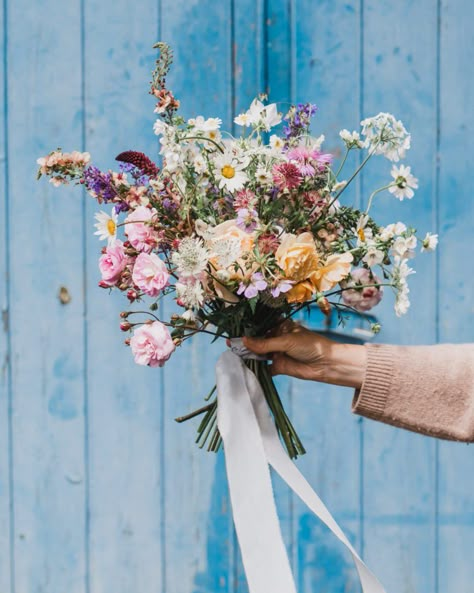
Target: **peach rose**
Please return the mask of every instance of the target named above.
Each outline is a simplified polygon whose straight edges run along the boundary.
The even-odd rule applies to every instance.
[[[321,267],[316,270],[310,275],[310,279],[317,291],[324,292],[331,289],[339,282],[349,275],[353,258],[352,253],[345,253],[341,254],[334,254],[329,256]]]
[[[286,298],[289,303],[302,303],[310,300],[315,292],[315,288],[310,281],[304,281],[297,284],[290,289],[286,294]]]
[[[295,282],[302,282],[308,279],[311,274],[315,271],[318,265],[319,259],[313,237],[308,231],[297,236],[289,233],[284,235],[281,243],[275,254],[276,260],[279,266],[285,273],[286,278]]]
[[[211,230],[213,240],[222,240],[235,238],[239,239],[242,252],[252,251],[254,244],[254,234],[246,232],[237,225],[235,220],[230,220],[219,224]]]

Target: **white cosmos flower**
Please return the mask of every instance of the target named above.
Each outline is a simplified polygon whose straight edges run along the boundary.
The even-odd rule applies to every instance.
[[[188,120],[188,124],[194,127],[196,131],[200,131],[205,132],[214,131],[219,129],[223,121],[219,118],[209,118],[205,120],[203,116],[199,116]]]
[[[272,134],[269,139],[269,143],[271,147],[274,151],[281,152],[284,146],[284,140],[277,135],[276,134]]]
[[[421,250],[422,252],[427,251],[427,252],[435,250],[438,244],[439,240],[438,238],[438,234],[433,234],[428,232],[423,240]]]
[[[411,174],[411,167],[402,165],[398,167],[394,165],[391,170],[391,174],[395,181],[395,185],[389,187],[388,191],[401,201],[405,198],[411,199],[414,195],[413,189],[418,189],[418,179]]]
[[[246,113],[239,114],[233,121],[238,125],[248,127],[262,125],[265,130],[268,131],[273,127],[277,125],[281,122],[282,118],[281,114],[277,112],[277,107],[275,103],[271,104],[265,106],[262,102],[255,98]]]
[[[95,218],[98,222],[93,225],[97,230],[94,234],[99,236],[99,240],[107,240],[109,245],[113,245],[117,239],[116,235],[117,227],[117,222],[118,218],[114,209],[110,215],[103,211],[95,214]]]
[[[240,162],[234,153],[230,151],[227,151],[223,154],[217,155],[214,160],[215,171],[215,175],[221,189],[224,188],[232,192],[241,189],[248,180],[248,177],[244,170],[248,166],[248,161]]]

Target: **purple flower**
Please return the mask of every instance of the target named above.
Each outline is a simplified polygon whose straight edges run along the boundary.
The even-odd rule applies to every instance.
[[[245,282],[241,282],[237,291],[238,296],[243,294],[246,298],[251,299],[257,296],[259,291],[263,291],[268,287],[267,283],[260,272],[255,272],[251,277],[249,281]]]
[[[84,171],[84,175],[85,185],[88,191],[94,192],[99,199],[105,202],[113,200],[117,195],[117,191],[113,184],[111,172],[105,173],[101,172],[96,166],[89,166]]]
[[[291,107],[284,119],[289,124],[283,127],[283,132],[289,146],[291,145],[291,141],[309,132],[309,130],[311,119],[315,114],[318,109],[316,105],[309,103],[304,104],[300,103],[297,105]]]
[[[294,283],[288,280],[283,280],[280,282],[271,289],[271,293],[274,298],[276,298],[280,296],[280,294],[288,292],[292,287]]]
[[[236,222],[237,226],[246,232],[251,233],[256,228],[257,224],[258,213],[254,210],[250,210],[246,208],[242,208],[237,211],[238,217]]]

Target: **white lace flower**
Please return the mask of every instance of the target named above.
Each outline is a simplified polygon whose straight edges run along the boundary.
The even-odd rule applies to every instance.
[[[433,234],[428,232],[423,240],[421,250],[422,252],[427,251],[427,252],[434,251],[436,248],[438,244],[439,240],[438,238],[438,234]]]
[[[217,261],[217,266],[225,269],[232,265],[235,261],[241,257],[242,252],[241,239],[237,237],[225,237],[223,238],[217,238],[212,241],[212,247],[211,247],[213,254]]]
[[[203,305],[205,298],[205,291],[200,281],[189,281],[189,279],[181,279],[181,277],[175,285],[178,302],[188,309],[197,309]]]
[[[402,165],[398,167],[394,165],[391,170],[391,174],[395,181],[395,185],[389,187],[388,191],[401,201],[405,198],[411,199],[414,195],[413,189],[418,189],[418,179],[411,174],[411,167]]]
[[[192,277],[197,278],[205,271],[209,260],[210,253],[203,244],[202,240],[194,237],[185,237],[180,243],[177,251],[172,254],[172,262],[177,268],[179,275],[184,278],[188,278]]]
[[[362,129],[362,135],[365,136],[364,147],[373,150],[374,154],[384,155],[388,159],[392,161],[397,162],[406,155],[406,151],[410,148],[411,137],[401,121],[395,119],[394,115],[387,113],[380,113],[373,117],[364,119],[361,123]]]
[[[113,209],[111,214],[101,211],[95,214],[95,218],[98,222],[94,226],[97,230],[94,234],[99,236],[99,240],[107,240],[109,245],[113,245],[117,239],[116,235],[117,229],[117,222],[118,218],[116,213],[114,209]]]

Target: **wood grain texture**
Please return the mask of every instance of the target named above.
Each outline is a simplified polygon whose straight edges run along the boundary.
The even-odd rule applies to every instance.
[[[69,23],[79,23],[80,3],[73,0],[64,6],[56,0],[44,1],[40,10],[30,10],[30,3],[21,0],[8,3],[8,78],[9,178],[10,295],[14,295],[10,307],[12,388],[13,478],[15,528],[12,553],[15,560],[15,591],[85,593],[85,494],[84,429],[83,274],[82,208],[80,200],[72,196],[74,190],[58,192],[48,183],[38,185],[35,180],[36,158],[50,150],[53,137],[55,146],[81,146],[81,70],[70,65],[80,62],[80,27],[70,30]],[[71,296],[70,304],[62,305],[57,296],[61,286],[66,287]]]
[[[437,82],[436,70],[437,20],[432,0],[397,3],[368,1],[364,3],[363,26],[363,109],[365,117],[386,110],[402,120],[412,134],[412,148],[405,159],[420,180],[420,187],[412,201],[399,202],[387,193],[377,196],[372,213],[384,223],[405,220],[418,229],[421,235],[436,226],[436,199],[434,186],[437,112],[436,94]],[[378,573],[388,591],[412,591],[432,593],[436,585],[436,489],[435,485],[436,463],[436,441],[366,421],[364,439],[364,553],[370,565],[378,568]],[[393,300],[387,290],[384,306],[377,312],[383,324],[380,342],[408,344],[431,343],[436,340],[436,305],[432,296],[436,290],[436,256],[420,254],[415,261],[416,275],[410,278],[413,306],[404,318],[396,318],[392,310]],[[378,161],[370,164],[363,180],[363,199],[389,175],[391,164]]]
[[[0,325],[0,593],[210,593],[245,593],[247,589],[231,518],[223,455],[209,454],[193,445],[196,421],[179,426],[172,419],[198,406],[214,381],[213,364],[223,347],[204,337],[182,346],[162,371],[136,367],[118,328],[118,312],[128,306],[123,297],[97,289],[100,245],[92,231],[97,204],[73,188],[59,190],[34,180],[36,158],[59,145],[66,149],[86,147],[101,168],[116,167],[112,157],[126,149],[143,150],[156,159],[159,145],[152,132],[154,102],[146,92],[156,53],[150,47],[160,38],[172,44],[176,59],[169,81],[187,116],[221,116],[225,129],[261,90],[284,111],[290,101],[315,101],[319,107],[312,133],[326,135],[325,148],[340,158],[339,128],[357,129],[360,118],[386,109],[404,121],[412,133],[413,147],[407,160],[421,183],[413,201],[400,204],[389,194],[378,196],[373,213],[384,222],[403,219],[414,223],[422,234],[439,226],[440,253],[416,258],[417,275],[411,278],[412,309],[404,320],[394,318],[390,294],[377,312],[385,327],[379,341],[405,344],[473,341],[474,321],[471,175],[474,85],[470,73],[474,50],[470,26],[474,9],[469,0],[348,0],[344,2],[297,0],[143,0],[138,7],[122,0],[73,0],[69,2],[4,0],[0,23],[4,39],[0,73],[5,88],[0,99],[0,240],[0,309],[6,322]],[[350,413],[350,391],[278,379],[281,392],[309,453],[297,463],[391,593],[471,593],[474,574],[471,558],[474,539],[472,447],[439,442],[354,417]],[[277,502],[300,593],[326,590],[353,593],[359,590],[351,558],[326,529],[275,479]],[[379,159],[343,199],[364,204],[371,190],[389,176],[390,164]],[[70,304],[62,306],[57,297],[61,285],[73,296]]]
[[[319,110],[313,121],[312,132],[315,136],[325,133],[324,150],[332,152],[339,158],[341,153],[341,143],[337,135],[340,129],[357,127],[360,120],[359,105],[360,78],[359,49],[359,33],[360,19],[358,2],[348,2],[343,6],[330,2],[305,2],[295,2],[294,83],[292,101],[317,103]],[[351,391],[298,380],[293,385],[295,423],[309,452],[299,463],[301,470],[323,499],[354,545],[359,549],[361,544],[360,505],[360,463],[361,429],[359,420],[350,413]],[[300,501],[295,501],[294,538],[297,551],[297,579],[299,591],[324,590],[330,582],[335,591],[354,592],[360,589],[351,557],[338,541]],[[350,204],[357,196],[356,189],[345,196],[345,201]],[[356,162],[347,163],[347,171],[351,172]]]
[[[2,88],[0,96],[0,176],[2,180],[0,206],[1,210],[0,221],[1,252],[0,261],[0,337],[0,591],[11,592],[12,554],[11,556],[11,528],[12,524],[11,507],[10,442],[10,372],[9,347],[10,338],[9,317],[9,295],[8,272],[9,261],[8,212],[8,171],[7,167],[8,135],[7,86],[6,82],[7,58],[6,48],[7,42],[7,7],[5,2],[0,9],[0,26],[1,44],[3,55],[0,61],[0,79],[2,83]]]
[[[439,221],[440,241],[438,282],[439,316],[439,341],[450,343],[472,342],[474,333],[474,252],[472,223],[474,219],[474,203],[472,199],[472,156],[474,149],[474,83],[470,74],[474,58],[474,46],[470,24],[474,16],[474,7],[470,2],[443,1],[440,6],[441,14],[439,65],[440,86],[439,141]],[[474,543],[474,462],[472,446],[439,443],[438,516],[439,544],[438,548],[439,592],[456,591],[467,593],[471,590],[474,577],[472,554]]]
[[[122,294],[109,295],[96,287],[100,278],[97,261],[102,245],[93,234],[94,213],[99,210],[96,202],[86,195],[87,265],[88,391],[89,433],[88,452],[90,493],[89,498],[90,593],[127,593],[131,591],[165,591],[161,535],[165,523],[162,513],[164,489],[162,473],[163,438],[162,425],[162,372],[135,365],[130,350],[122,344],[126,336],[119,331],[119,311],[132,308]],[[99,167],[118,169],[114,157],[124,150],[135,149],[156,157],[157,142],[152,133],[154,101],[146,92],[156,56],[152,46],[159,36],[158,4],[153,0],[141,2],[139,7],[125,1],[115,2],[113,6],[100,1],[88,0],[85,6],[85,92],[86,110],[85,133],[86,147],[94,156]],[[103,210],[110,211],[110,206],[103,206]]]

